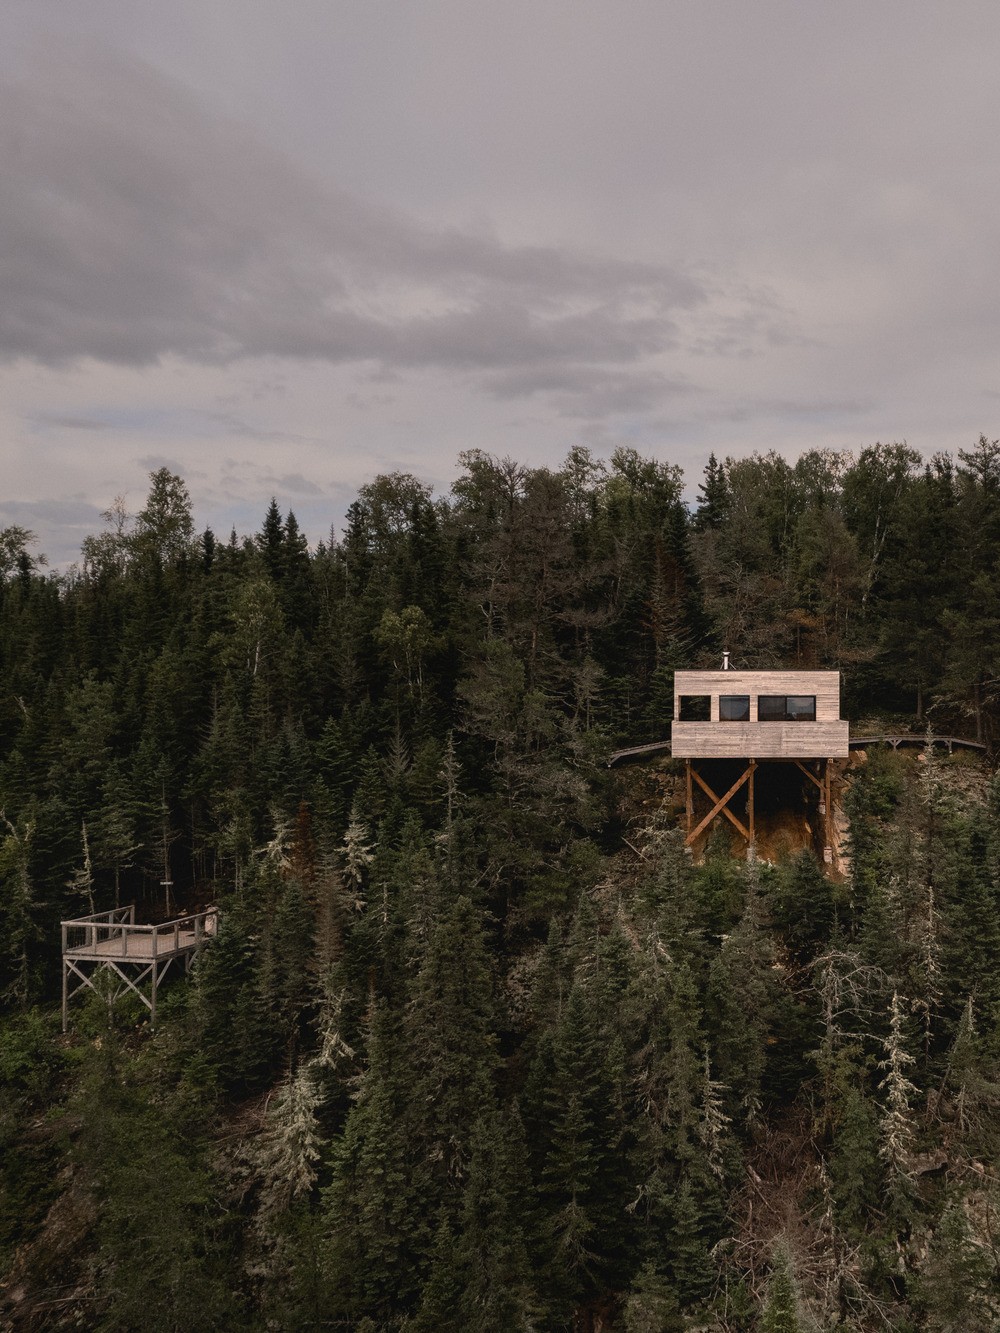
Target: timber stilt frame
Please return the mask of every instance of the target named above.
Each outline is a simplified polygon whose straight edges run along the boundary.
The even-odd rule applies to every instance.
[[[688,794],[688,828],[685,845],[689,847],[706,827],[720,814],[729,820],[749,844],[754,839],[753,779],[756,762],[753,758],[749,760],[748,766],[724,795],[718,797],[689,758],[686,762]],[[708,813],[692,828],[694,816],[691,784],[692,780],[698,785],[713,803]],[[748,829],[729,807],[729,802],[744,785],[748,784]]]
[[[686,790],[686,829],[685,846],[690,847],[715,820],[722,817],[730,822],[749,846],[755,843],[757,830],[756,819],[755,780],[761,764],[791,763],[818,789],[818,809],[825,863],[832,863],[833,823],[832,780],[829,760],[824,757],[812,760],[789,759],[760,761],[754,758],[747,759],[747,766],[723,794],[717,794],[692,758],[685,759]],[[746,790],[746,823],[730,807],[730,803],[745,786]],[[700,789],[711,803],[709,810],[698,818],[695,812],[695,787]]]
[[[188,972],[192,961],[206,941],[215,936],[219,914],[215,908],[154,925],[136,925],[135,909],[132,905],[62,922],[62,1030],[67,1031],[70,999],[84,989],[99,991],[95,981],[99,972],[108,974],[107,998],[110,1006],[129,991],[136,994],[149,1011],[151,1024],[155,1026],[158,989],[175,963]]]

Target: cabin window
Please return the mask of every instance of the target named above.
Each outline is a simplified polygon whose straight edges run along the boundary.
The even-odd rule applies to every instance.
[[[719,716],[721,721],[750,721],[750,696],[745,695],[737,696],[720,696]]]
[[[758,721],[816,721],[816,696],[763,696],[758,697]]]
[[[711,695],[680,695],[679,700],[679,720],[687,722],[706,722],[710,720],[711,714]]]

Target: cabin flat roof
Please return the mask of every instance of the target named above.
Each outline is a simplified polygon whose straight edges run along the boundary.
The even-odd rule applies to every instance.
[[[803,680],[820,678],[827,679],[834,677],[839,680],[840,672],[836,670],[820,669],[741,669],[732,667],[727,669],[716,668],[694,669],[680,669],[675,672],[675,680],[688,677],[709,678],[717,678],[721,681],[739,678],[772,679],[784,679],[795,678]]]

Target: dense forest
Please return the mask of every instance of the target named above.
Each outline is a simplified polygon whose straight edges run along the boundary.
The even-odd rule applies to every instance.
[[[997,744],[1000,707],[1000,442],[926,461],[904,445],[710,462],[690,505],[680,468],[621,448],[606,462],[578,448],[558,471],[467,452],[448,496],[400,473],[362,486],[342,530],[311,550],[295,518],[272,501],[253,536],[197,534],[185,481],[161,468],[136,514],[116,499],[70,571],[51,573],[24,529],[0,530],[0,1322],[13,1328],[580,1331],[998,1330],[1000,1325],[1000,789],[979,757],[871,749],[844,773],[847,869],[828,875],[808,849],[767,863],[715,836],[698,859],[684,850],[669,761],[609,769],[610,750],[668,735],[675,668],[719,665],[839,668],[847,718]],[[133,902],[147,922],[213,903],[220,928],[188,977],[165,988],[155,1030],[138,1001],[75,1000],[67,1037],[59,1024],[60,920]]]

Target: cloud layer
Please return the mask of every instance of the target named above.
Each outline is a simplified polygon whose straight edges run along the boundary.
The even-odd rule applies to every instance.
[[[623,442],[685,466],[692,495],[708,453],[841,448],[902,437],[926,454],[999,434],[1000,183],[991,168],[1000,121],[995,85],[1000,35],[988,0],[937,9],[893,1],[803,7],[799,0],[635,1],[630,5],[416,0],[392,7],[328,0],[248,6],[235,0],[101,0],[58,8],[13,0],[0,56],[0,521],[32,521],[54,561],[72,559],[80,523],[124,490],[136,507],[152,460],[165,459],[188,477],[202,523],[256,525],[272,491],[319,537],[338,521],[355,487],[383,469],[409,469],[443,487],[469,445],[551,464],[581,441],[604,453]]]
[[[678,345],[678,319],[708,306],[711,295],[702,281],[664,265],[590,256],[551,246],[511,246],[464,230],[425,227],[403,215],[316,184],[303,169],[240,126],[208,111],[190,92],[149,67],[90,50],[86,59],[65,53],[29,80],[9,84],[0,95],[0,280],[8,297],[0,309],[0,355],[57,365],[81,358],[143,366],[171,356],[212,364],[263,356],[340,363],[369,362],[392,371],[434,367],[481,377],[482,385],[502,398],[551,391],[563,403],[572,395],[594,396],[596,402],[645,403],[678,387],[643,364]]]

